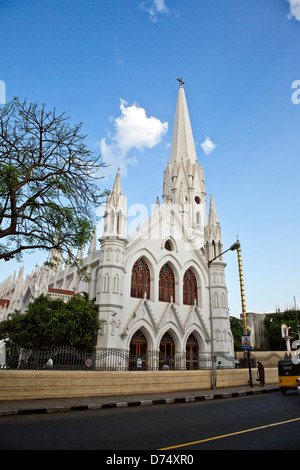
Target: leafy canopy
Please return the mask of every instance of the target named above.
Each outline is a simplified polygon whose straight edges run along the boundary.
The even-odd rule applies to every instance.
[[[99,178],[99,169],[105,165],[85,145],[86,136],[80,135],[82,124],[70,127],[69,118],[62,114],[57,114],[56,109],[47,112],[45,105],[30,104],[15,98],[0,109],[0,259],[8,260],[16,257],[20,259],[23,252],[32,249],[58,249],[67,256],[71,254],[70,247],[78,248],[83,246],[89,241],[95,221],[96,208],[107,191],[101,192],[96,183]]]
[[[265,318],[265,324],[267,332],[267,340],[268,346],[270,350],[286,350],[286,341],[282,337],[281,326],[285,324],[290,327],[291,345],[294,340],[299,339],[299,318],[300,312],[296,310],[290,310],[280,313],[268,314]]]
[[[237,351],[242,351],[242,335],[244,335],[244,327],[243,320],[239,319],[235,317],[230,317],[230,321],[231,331],[233,336],[234,342],[234,350]]]
[[[8,339],[12,342],[22,347],[35,350],[47,350],[62,346],[71,346],[82,351],[88,351],[94,346],[97,333],[100,327],[101,323],[98,319],[97,307],[93,301],[89,301],[87,296],[74,295],[66,303],[61,299],[54,299],[49,296],[42,294],[33,301],[28,307],[25,314],[22,315],[17,312],[8,319],[0,323],[0,339]]]

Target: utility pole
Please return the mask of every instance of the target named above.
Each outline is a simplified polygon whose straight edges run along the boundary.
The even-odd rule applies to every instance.
[[[245,296],[244,287],[243,272],[242,267],[241,248],[239,240],[237,239],[238,246],[237,250],[238,260],[239,271],[240,285],[241,298],[242,310],[243,323],[244,331],[244,335],[248,334],[247,330],[246,309]],[[251,389],[253,387],[252,380],[251,368],[250,359],[250,351],[248,348],[247,351],[248,364],[249,374],[249,381]]]

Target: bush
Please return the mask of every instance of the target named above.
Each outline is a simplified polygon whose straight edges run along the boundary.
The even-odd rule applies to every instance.
[[[8,319],[0,324],[0,339],[8,339],[12,342],[26,348],[36,350],[49,350],[61,346],[71,346],[82,351],[88,351],[94,346],[97,334],[101,323],[98,319],[98,311],[94,301],[89,301],[87,296],[76,295],[66,302],[60,299],[53,299],[50,297],[42,294],[33,301],[28,307],[24,316],[17,311]]]

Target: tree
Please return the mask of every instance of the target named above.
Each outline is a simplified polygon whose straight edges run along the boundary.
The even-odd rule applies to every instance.
[[[299,339],[299,316],[300,312],[296,310],[291,310],[280,313],[268,314],[265,318],[265,324],[267,332],[267,341],[269,350],[281,351],[286,350],[286,341],[282,338],[281,327],[283,323],[290,327],[290,336],[292,337],[291,344],[294,340]]]
[[[237,351],[242,351],[242,335],[244,335],[244,330],[243,321],[235,317],[230,317],[230,324],[232,333],[234,340],[234,350]]]
[[[47,111],[45,105],[28,104],[16,98],[0,109],[0,260],[9,260],[16,257],[20,259],[24,251],[35,249],[51,250],[53,247],[66,256],[71,254],[70,247],[78,248],[84,246],[90,239],[95,220],[96,208],[107,191],[101,193],[96,183],[99,178],[99,169],[106,165],[85,146],[85,136],[80,135],[82,124],[71,127],[65,114],[57,114],[56,110]]]
[[[6,339],[22,347],[35,350],[49,350],[61,346],[71,346],[83,351],[88,351],[94,346],[97,333],[101,323],[98,319],[98,315],[97,308],[94,301],[89,301],[87,296],[74,295],[67,303],[60,299],[53,299],[42,294],[33,301],[28,307],[24,315],[16,312],[10,316],[10,318],[0,323],[0,339]]]
[[[69,345],[74,347],[82,351],[91,349],[95,344],[96,336],[100,327],[102,322],[98,320],[98,309],[94,301],[89,301],[87,294],[82,297],[78,295],[73,296],[65,305],[63,322],[64,326],[63,333],[65,337],[64,342],[69,341]]]

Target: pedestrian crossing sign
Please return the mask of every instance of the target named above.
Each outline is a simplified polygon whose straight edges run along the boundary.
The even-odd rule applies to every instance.
[[[250,349],[252,348],[250,340],[250,335],[242,335],[242,349]]]

